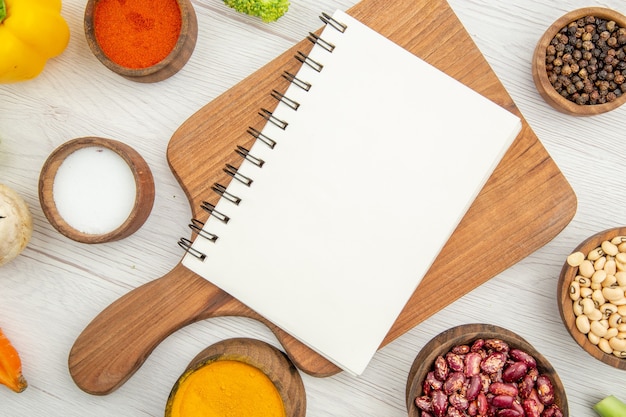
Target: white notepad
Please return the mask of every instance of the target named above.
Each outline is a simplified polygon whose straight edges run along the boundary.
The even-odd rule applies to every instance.
[[[262,133],[277,143],[273,149],[262,140],[256,141],[249,154],[264,161],[263,167],[244,159],[235,177],[252,179],[250,186],[232,178],[227,192],[242,199],[238,205],[222,197],[192,247],[184,257],[183,264],[227,292],[347,372],[361,375],[413,292],[522,127],[519,118],[441,72],[343,12],[337,10],[332,19],[346,25],[346,31],[327,23],[320,37],[335,47],[330,53],[318,41],[308,58],[324,66],[319,72],[305,62],[296,77],[312,86],[307,90],[296,80],[284,95],[300,105],[296,110],[281,101],[272,116],[287,123],[284,129],[268,121]],[[219,217],[219,212],[230,218],[226,224]],[[218,235],[217,241],[211,241],[206,233]]]

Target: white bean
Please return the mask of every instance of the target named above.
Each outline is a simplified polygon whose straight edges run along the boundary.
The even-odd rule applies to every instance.
[[[590,321],[598,321],[602,319],[603,318],[603,314],[602,313],[598,308],[594,308],[587,316]]]
[[[584,298],[581,302],[581,303],[583,307],[583,313],[588,316],[589,316],[595,308],[595,304],[593,300],[590,298]]]
[[[625,243],[626,241],[626,236],[617,236],[611,239],[611,243],[616,244],[614,245],[618,245],[621,243]]]
[[[596,271],[599,270],[604,269],[605,266],[607,261],[606,257],[599,257],[594,263],[594,268]]]
[[[613,259],[609,260],[608,259],[603,268],[605,272],[606,272],[608,276],[613,276],[617,272],[616,261]]]
[[[604,352],[608,354],[612,354],[613,350],[610,345],[608,340],[601,338],[597,346]]]
[[[575,279],[578,283],[579,283],[580,287],[590,287],[591,283],[591,280],[588,278],[581,275],[577,275]],[[626,282],[626,271],[624,274],[624,282]]]
[[[587,316],[585,315],[581,315],[576,318],[576,326],[579,331],[584,334],[585,334],[589,333],[590,329],[590,322]]]
[[[616,329],[618,328],[611,327],[609,328],[608,328],[606,333],[604,336],[604,338],[609,339],[609,340],[614,337],[617,337],[619,333],[620,332]]]
[[[612,349],[616,351],[619,351],[626,352],[626,340],[615,337],[613,337],[609,339],[609,344]]]
[[[618,328],[622,321],[622,316],[618,313],[614,313],[610,315],[608,320],[609,322],[609,327]]]
[[[601,269],[597,270],[592,274],[591,279],[592,284],[594,283],[598,283],[600,284],[606,279],[607,275],[606,271],[605,271]]]
[[[603,282],[602,283],[602,287],[609,287],[617,285],[617,277],[616,279],[615,275],[607,275],[607,276]]]
[[[601,247],[605,254],[609,255],[610,256],[616,256],[619,252],[619,251],[618,247],[614,244],[607,240],[607,241],[602,242]]]
[[[590,260],[584,260],[579,267],[579,271],[580,275],[585,276],[583,277],[591,278],[591,277],[595,271],[593,264]]]
[[[584,261],[585,257],[585,256],[582,252],[578,251],[571,254],[567,257],[567,262],[570,266],[574,267],[578,267]]]
[[[613,301],[617,301],[624,298],[625,296],[624,291],[620,288],[622,287],[606,287],[602,289],[602,293],[606,299],[613,302]]]
[[[599,288],[592,293],[591,299],[595,302],[595,306],[598,308],[606,302],[605,298],[602,292]]]
[[[615,273],[615,277],[619,286],[626,286],[626,271],[619,271]],[[580,280],[579,283],[580,285]]]
[[[578,282],[574,281],[570,284],[569,292],[569,296],[572,301],[577,301],[580,297],[580,286]]]
[[[608,318],[613,314],[618,312],[618,307],[610,303],[606,303],[602,305],[599,308],[605,318]]]
[[[591,261],[591,262],[595,262],[598,259],[603,256],[603,253],[601,247],[597,247],[590,251],[587,255],[587,259]]]
[[[596,335],[601,338],[605,337],[605,336],[607,332],[607,328],[604,326],[598,321],[592,321],[590,324],[590,332],[594,333]]]
[[[575,315],[575,316],[579,316],[583,314],[583,309],[582,304],[578,301],[573,303],[573,311]]]
[[[587,339],[594,345],[596,345],[599,343],[600,339],[600,337],[595,334],[591,332],[590,331],[587,335]]]

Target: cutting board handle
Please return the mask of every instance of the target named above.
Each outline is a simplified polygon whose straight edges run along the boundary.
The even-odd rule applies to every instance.
[[[69,371],[76,385],[85,392],[96,395],[106,395],[120,387],[139,369],[156,346],[172,333],[189,324],[204,319],[221,316],[240,316],[254,318],[266,324],[274,333],[295,365],[305,372],[319,376],[327,376],[337,373],[339,369],[248,308],[220,289],[179,264],[167,274],[132,290],[114,302],[93,319],[77,338],[69,354]],[[292,350],[298,354],[292,355]]]

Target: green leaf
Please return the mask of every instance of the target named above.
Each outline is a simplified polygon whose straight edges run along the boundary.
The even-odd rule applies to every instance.
[[[7,13],[5,1],[4,0],[0,0],[0,24],[5,18]]]

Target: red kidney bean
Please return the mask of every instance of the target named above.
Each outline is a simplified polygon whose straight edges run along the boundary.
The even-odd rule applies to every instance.
[[[460,355],[464,355],[470,352],[470,346],[468,345],[457,345],[452,348],[451,352]]]
[[[495,352],[488,355],[481,363],[481,367],[482,371],[488,374],[494,374],[501,370],[504,366],[506,362],[506,355],[502,352]]]
[[[529,397],[533,388],[535,384],[535,380],[529,371],[518,384],[518,389],[520,397],[524,399]]]
[[[458,410],[464,411],[465,410],[469,407],[469,402],[466,396],[463,395],[459,393],[454,393],[448,397],[448,401],[451,406]]]
[[[435,358],[433,367],[427,374],[422,384],[423,395],[415,399],[415,405],[420,411],[422,417],[564,417],[562,411],[555,403],[555,394],[553,385],[548,375],[538,373],[536,359],[523,350],[510,347],[506,342],[492,337],[491,339],[476,339],[472,343],[455,346],[448,352]]]
[[[521,417],[524,415],[516,410],[512,409],[500,409],[502,410],[498,410],[496,416],[499,417]]]
[[[425,411],[432,411],[432,401],[429,395],[423,395],[422,396],[416,397],[414,403],[415,401],[415,404],[420,410]]]
[[[434,390],[441,390],[443,387],[443,381],[438,380],[435,376],[434,371],[429,371],[425,379],[422,387],[424,394],[429,395]]]
[[[477,397],[483,386],[480,377],[476,375],[475,375],[473,376],[472,376],[468,384],[467,389],[465,394],[467,399],[472,402]]]
[[[515,397],[507,395],[495,395],[491,400],[491,405],[497,408],[511,408],[515,399]]]
[[[526,374],[528,370],[528,366],[523,362],[513,362],[504,369],[502,375],[502,379],[506,382],[514,382],[518,381],[523,378]]]
[[[548,408],[544,409],[543,414],[542,412],[542,417],[564,417],[562,410],[557,406],[553,404],[548,407]]]
[[[489,408],[489,405],[486,397],[484,393],[480,392],[478,395],[476,400],[477,406],[478,415],[485,416]]]
[[[437,379],[441,381],[445,381],[447,379],[449,370],[448,371],[448,366],[446,361],[444,357],[440,355],[435,359],[434,370],[434,374]]]
[[[448,352],[445,357],[448,365],[449,369],[455,372],[463,372],[464,370],[464,358],[460,355],[452,352]]]
[[[449,407],[447,411],[446,417],[465,417],[465,414],[461,411],[455,408],[451,407]]]
[[[482,357],[479,353],[475,352],[469,352],[465,357],[464,361],[465,371],[465,375],[468,377],[480,374],[480,365],[482,361]]]
[[[490,392],[496,395],[507,395],[515,398],[518,394],[518,389],[516,385],[511,383],[497,382],[493,382],[489,387],[489,392]]]
[[[503,340],[497,339],[486,339],[484,345],[486,348],[491,349],[497,352],[508,352],[509,350],[509,345],[505,342]]]
[[[433,392],[432,397],[432,411],[436,417],[444,417],[447,411],[448,399],[447,395],[441,391],[438,390]]]
[[[554,401],[554,389],[552,384],[549,378],[545,375],[539,375],[537,379],[536,384],[537,394],[542,404],[547,405],[551,405]]]
[[[513,404],[511,408],[515,410],[522,416],[524,415],[524,411],[522,406],[520,402],[517,399]]]
[[[527,417],[541,417],[541,413],[539,405],[536,401],[529,399],[527,399],[523,401],[522,405],[525,413]]]
[[[484,339],[476,339],[472,344],[470,348],[471,351],[476,352],[482,349],[484,345]]]
[[[461,372],[450,372],[448,379],[444,383],[443,392],[450,395],[456,392],[460,392],[464,385],[466,380],[465,375]]]
[[[469,414],[469,416],[476,416],[478,413],[477,400],[476,402],[475,400],[470,402],[467,410],[467,414]]]
[[[535,358],[534,358],[529,354],[519,349],[511,349],[509,353],[511,357],[517,361],[524,362],[527,366],[529,368],[536,368],[537,364]]]

